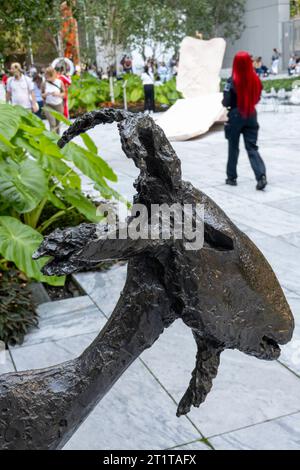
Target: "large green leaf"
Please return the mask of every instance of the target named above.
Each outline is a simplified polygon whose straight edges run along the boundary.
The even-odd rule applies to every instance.
[[[97,154],[97,147],[92,139],[88,134],[85,133],[80,135],[81,138],[88,150],[92,152],[93,153]],[[54,110],[50,110],[49,108],[49,112],[59,121],[69,126],[73,123],[63,115]]]
[[[48,200],[56,207],[62,210],[65,210],[66,208],[65,204],[63,202],[54,192],[48,191],[47,197],[48,195]]]
[[[96,145],[92,139],[88,134],[84,133],[80,135],[81,138],[88,150],[97,155],[98,150]]]
[[[26,124],[22,122],[21,121],[19,128],[24,131],[28,133],[33,136],[41,135],[43,132],[43,128],[39,127],[34,127]]]
[[[61,159],[54,156],[41,153],[38,160],[43,169],[55,176],[62,175],[66,174],[70,169],[70,167]]]
[[[48,283],[52,285],[64,285],[65,277],[52,277],[41,275],[43,274],[39,271],[49,258],[44,258],[40,260],[33,260],[32,256],[34,252],[39,246],[43,239],[42,235],[35,230],[28,226],[23,224],[18,220],[12,217],[6,216],[0,216],[0,254],[6,259],[13,262],[17,267],[19,269],[25,273],[29,278]]]
[[[43,170],[35,161],[27,159],[18,164],[12,160],[8,162],[0,162],[0,193],[3,199],[8,201],[12,207],[20,213],[29,212],[34,209],[46,194],[48,187],[47,179]]]
[[[112,169],[102,158],[83,148],[72,142],[69,142],[62,150],[62,152],[68,160],[72,161],[81,172],[96,182],[101,184],[103,179],[98,177],[104,177],[112,181],[117,181],[117,177]]]
[[[24,149],[32,156],[36,158],[39,158],[41,154],[40,150],[37,148],[32,146],[28,140],[31,136],[27,136],[26,133],[21,132],[23,131],[18,131],[16,135],[14,137],[11,142],[16,146]]]
[[[14,106],[14,108],[19,116],[21,116],[22,120],[22,122],[28,125],[38,128],[46,129],[44,122],[37,116],[29,110],[27,110],[22,107],[17,105],[18,106]]]
[[[54,117],[59,121],[66,124],[66,125],[70,126],[72,124],[70,120],[68,119],[62,114],[48,107],[46,107],[47,111]]]
[[[7,146],[7,150],[9,151],[15,149],[15,147],[6,137],[1,134],[0,135],[0,142],[1,146],[0,149],[5,149]],[[2,145],[3,143],[4,145],[4,146]]]
[[[96,215],[96,206],[78,190],[68,188],[65,189],[63,194],[66,201],[77,208],[77,210],[90,220],[92,222],[99,222],[102,217]]]
[[[128,93],[128,101],[131,102],[136,102],[142,99],[143,93],[142,89],[137,88]]]
[[[8,104],[0,103],[0,132],[6,139],[10,140],[14,136],[18,129],[20,122],[20,116],[17,111],[14,107]]]

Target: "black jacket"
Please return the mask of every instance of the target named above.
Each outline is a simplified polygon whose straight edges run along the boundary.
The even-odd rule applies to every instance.
[[[227,108],[228,109],[233,109],[237,108],[237,96],[232,78],[229,78],[226,83],[224,89],[223,94],[223,98],[222,102],[223,106]]]

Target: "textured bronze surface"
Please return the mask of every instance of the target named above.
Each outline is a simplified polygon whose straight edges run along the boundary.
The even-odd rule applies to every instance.
[[[58,145],[63,146],[76,135],[100,123],[118,122],[123,150],[141,171],[135,185],[137,192],[133,202],[147,205],[167,203],[193,204],[200,203],[205,206],[204,247],[197,251],[186,251],[182,240],[107,240],[92,223],[64,230],[56,230],[43,241],[34,257],[50,255],[54,258],[42,269],[45,274],[63,274],[78,271],[83,267],[92,267],[106,259],[129,259],[125,288],[109,320],[94,342],[77,359],[46,369],[6,374],[0,377],[0,445],[2,449],[54,449],[62,447],[90,412],[127,368],[144,350],[153,344],[166,327],[179,318],[191,329],[198,348],[196,363],[189,386],[178,406],[177,416],[188,413],[192,406],[198,406],[204,401],[212,386],[212,380],[216,376],[221,352],[226,348],[237,349],[260,359],[271,360],[278,358],[280,351],[278,344],[286,344],[291,338],[294,326],[293,318],[281,288],[268,262],[246,235],[241,232],[212,200],[189,183],[182,181],[180,161],[161,129],[147,116],[109,109],[91,112],[78,119],[64,134]]]

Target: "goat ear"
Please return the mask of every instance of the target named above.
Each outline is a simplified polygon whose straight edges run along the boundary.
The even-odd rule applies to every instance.
[[[222,251],[232,251],[234,248],[234,243],[231,237],[220,230],[205,222],[204,231],[204,239],[207,244],[211,247],[217,250]]]

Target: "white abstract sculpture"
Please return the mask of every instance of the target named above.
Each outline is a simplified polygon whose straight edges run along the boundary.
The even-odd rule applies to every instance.
[[[223,120],[226,113],[222,103],[222,94],[219,90],[220,84],[220,78],[219,76],[222,65],[226,44],[225,40],[221,38],[217,38],[207,41],[189,37],[185,37],[182,42],[180,49],[180,55],[177,80],[177,89],[182,92],[184,98],[179,100],[167,111],[158,119],[158,123],[170,140],[175,140],[184,141],[200,135],[208,131],[215,122]]]

